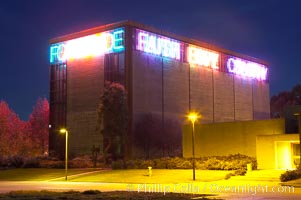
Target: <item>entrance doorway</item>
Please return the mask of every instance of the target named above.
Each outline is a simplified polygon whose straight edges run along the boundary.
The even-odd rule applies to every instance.
[[[278,169],[286,169],[284,170],[291,169],[295,169],[300,162],[300,150],[299,143],[298,143],[295,141],[276,141],[275,144],[275,161],[276,159],[275,166],[276,164],[275,168]]]

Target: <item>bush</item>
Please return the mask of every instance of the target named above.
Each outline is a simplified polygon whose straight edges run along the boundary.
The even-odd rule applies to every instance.
[[[26,158],[22,167],[25,168],[38,168],[40,167],[40,163],[38,158],[34,157],[36,158]]]
[[[85,190],[87,191],[83,191],[82,194],[89,195],[94,195],[99,194],[102,192],[98,190]]]
[[[234,171],[234,175],[237,176],[244,176],[246,173],[247,172],[245,168],[240,168],[242,169],[238,169]]]
[[[154,164],[153,168],[160,169],[167,169],[168,167],[168,158],[162,158],[158,159],[154,159]]]
[[[233,176],[235,176],[235,174],[231,173],[227,173],[229,174],[226,174],[225,178],[226,180],[232,177]]]
[[[112,167],[112,169],[124,169],[125,168],[123,160],[116,160],[118,161],[113,161],[111,165]]]
[[[93,164],[92,159],[88,156],[79,156],[81,157],[77,157],[71,160],[69,163],[70,168],[90,168],[94,167]]]
[[[56,168],[61,169],[65,168],[65,162],[60,160],[52,159],[51,158],[47,160],[40,160],[40,164],[41,168]]]
[[[203,157],[195,159],[195,165],[196,169],[200,169],[205,170],[205,169],[214,170],[237,170],[236,175],[244,175],[246,172],[247,164],[251,163],[253,169],[257,169],[257,163],[256,159],[251,157],[239,154],[233,154],[235,155],[223,156],[219,156]],[[167,157],[159,158],[151,160],[143,160],[139,159],[126,161],[125,167],[123,161],[115,161],[111,164],[113,169],[121,169],[125,168],[132,169],[144,169],[150,166],[154,169],[192,169],[192,160],[190,159],[177,157],[173,158]]]
[[[300,178],[301,178],[301,170],[299,169],[295,169],[297,170],[287,170],[285,173],[281,174],[280,179],[283,183],[284,182],[297,179]]]
[[[12,156],[7,159],[7,166],[10,167],[19,168],[23,166],[24,162],[24,158],[22,156],[14,155],[16,156]]]

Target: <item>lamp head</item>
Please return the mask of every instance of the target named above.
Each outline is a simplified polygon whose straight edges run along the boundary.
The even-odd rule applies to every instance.
[[[62,128],[61,130],[60,128],[60,133],[66,133],[67,131],[67,129],[66,128]]]
[[[195,112],[192,112],[188,114],[188,119],[193,123],[201,116],[197,115],[199,114]]]

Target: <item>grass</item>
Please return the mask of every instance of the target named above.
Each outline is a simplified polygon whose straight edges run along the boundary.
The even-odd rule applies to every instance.
[[[111,192],[103,192],[96,190],[89,190],[84,192],[72,191],[65,192],[35,191],[18,191],[12,192],[5,194],[0,194],[0,199],[11,200],[16,200],[14,199],[23,200],[57,200],[61,199],[84,200],[98,200],[102,199],[107,200],[117,200],[124,199],[141,200],[146,199],[150,200],[155,199],[164,200],[162,199],[177,200],[200,199],[208,200],[213,198],[206,198],[213,195],[184,194],[170,193],[162,194],[164,193],[148,193],[126,192],[117,191]]]
[[[153,169],[151,178],[148,175],[148,170],[135,169],[131,170],[110,170],[97,172],[90,175],[83,176],[71,178],[68,180],[79,182],[97,182],[120,183],[175,183],[188,182],[192,181],[192,170],[184,170],[176,169],[178,170],[166,169]],[[225,178],[226,174],[230,173],[232,171],[212,170],[196,170],[196,180],[199,181],[205,181],[205,182],[221,180]]]
[[[35,168],[24,169],[20,168],[21,169],[14,169],[0,170],[0,181],[43,181],[56,178],[63,177],[65,176],[65,170],[63,169],[55,169]],[[82,173],[87,172],[94,171],[94,169],[69,169],[68,171],[68,175],[73,175]]]
[[[153,169],[151,178],[148,175],[148,170],[146,169],[114,170],[105,170],[93,173],[75,177],[69,177],[72,175],[88,172],[94,171],[94,169],[68,169],[68,180],[76,182],[96,182],[119,183],[171,183],[188,182],[192,181],[192,170],[183,170],[179,169],[175,170],[169,169]],[[65,172],[64,169],[47,169],[43,168],[29,169],[24,169],[14,169],[0,170],[0,181],[45,181],[49,180],[54,179],[54,181],[64,181]],[[214,170],[196,170],[196,181],[204,181],[206,182],[220,180],[224,179],[227,174],[232,171]],[[62,177],[61,179],[57,179],[56,178]]]

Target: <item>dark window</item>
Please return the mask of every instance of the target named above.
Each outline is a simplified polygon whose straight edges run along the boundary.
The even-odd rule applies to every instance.
[[[113,54],[114,53],[105,55],[105,59],[104,76],[104,80],[107,81],[121,83],[119,84],[125,85],[125,80],[124,76],[125,72],[124,59],[124,53],[117,53]]]
[[[59,64],[51,65],[50,70],[50,126],[51,124],[50,135],[51,135],[49,143],[49,149],[52,150],[56,150],[59,145],[60,141],[59,142],[58,132],[60,128],[66,127],[66,105],[67,85],[66,78],[67,67],[66,63],[61,63]]]

